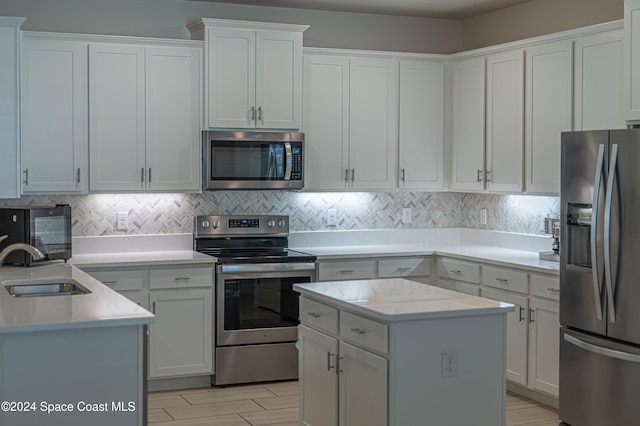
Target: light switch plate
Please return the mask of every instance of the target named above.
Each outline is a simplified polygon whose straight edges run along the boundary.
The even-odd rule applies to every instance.
[[[336,226],[337,224],[337,209],[332,208],[327,210],[327,225],[330,226]]]
[[[412,209],[410,208],[403,208],[402,215],[402,222],[405,224],[411,223],[412,219]]]

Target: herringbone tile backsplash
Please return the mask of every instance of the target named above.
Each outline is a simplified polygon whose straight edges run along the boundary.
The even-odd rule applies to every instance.
[[[557,216],[559,212],[559,198],[517,195],[498,195],[444,192],[400,192],[316,193],[277,191],[217,191],[200,194],[101,194],[79,195],[25,196],[17,200],[0,200],[0,205],[45,205],[55,203],[71,204],[73,217],[72,232],[74,236],[87,236],[141,234],[188,233],[193,232],[193,219],[195,215],[211,214],[230,215],[259,214],[281,214],[290,216],[290,231],[374,229],[438,228],[462,227],[532,234],[543,234],[543,217],[549,214]],[[116,212],[129,212],[129,231],[116,231]],[[326,226],[326,218],[329,207],[337,210],[338,226]],[[402,223],[402,210],[407,207],[412,208],[412,221],[408,224]],[[480,223],[481,209],[487,209],[487,225]]]

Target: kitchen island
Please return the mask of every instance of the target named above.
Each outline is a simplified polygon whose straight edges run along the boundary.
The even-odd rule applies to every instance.
[[[411,426],[419,424],[448,425],[505,425],[505,352],[506,314],[514,309],[513,305],[463,294],[402,279],[378,279],[297,284],[293,288],[301,294],[299,339],[300,373],[300,422],[305,425],[340,424],[375,426]]]
[[[143,425],[146,417],[146,356],[145,352],[146,326],[155,320],[152,314],[75,267],[61,262],[50,262],[44,265],[27,268],[6,266],[0,269],[0,398],[3,405],[0,411],[0,424],[7,426],[45,425],[54,426],[82,426]],[[77,283],[86,294],[15,296],[10,294],[6,285],[24,280],[36,282],[53,280]]]

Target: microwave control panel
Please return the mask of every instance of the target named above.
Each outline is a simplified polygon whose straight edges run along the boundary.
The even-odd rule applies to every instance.
[[[301,144],[296,144],[292,146],[292,158],[291,175],[290,180],[302,180],[302,148]]]

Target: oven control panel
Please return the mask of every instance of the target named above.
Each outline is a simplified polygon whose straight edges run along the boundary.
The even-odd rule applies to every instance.
[[[244,236],[263,235],[289,236],[289,217],[282,215],[259,215],[237,216],[223,216],[208,215],[204,216],[195,216],[194,227],[194,237],[206,237],[211,236],[220,237],[246,235]]]

